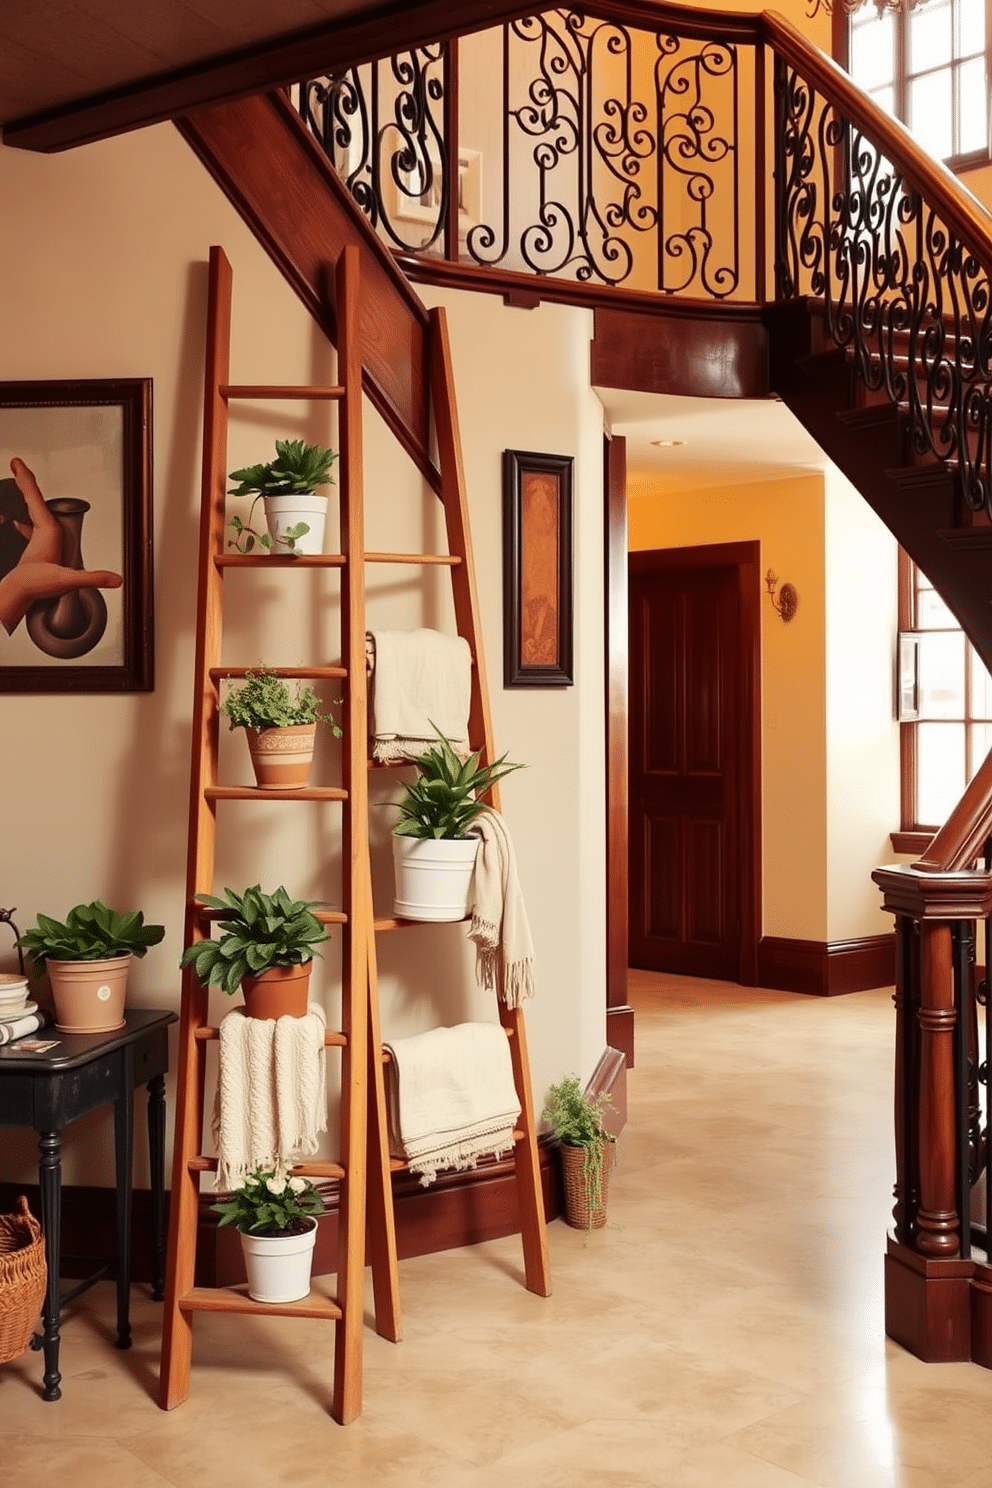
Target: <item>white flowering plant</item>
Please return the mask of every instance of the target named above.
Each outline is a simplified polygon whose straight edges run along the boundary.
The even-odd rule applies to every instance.
[[[290,1175],[286,1170],[278,1168],[258,1168],[248,1174],[242,1187],[233,1190],[227,1198],[210,1207],[221,1215],[219,1225],[234,1224],[241,1232],[259,1235],[274,1235],[298,1233],[310,1227],[304,1222],[308,1216],[323,1212],[323,1200],[312,1184],[305,1178]]]

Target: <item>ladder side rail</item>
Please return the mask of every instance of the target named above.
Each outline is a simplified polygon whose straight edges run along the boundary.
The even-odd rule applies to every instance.
[[[444,308],[431,310],[431,373],[432,395],[449,552],[460,554],[463,561],[451,571],[457,630],[468,642],[474,659],[469,739],[476,748],[482,742],[484,762],[496,759],[468,516],[467,494],[455,397],[453,369]],[[524,1137],[513,1146],[527,1290],[541,1296],[551,1295],[550,1270],[542,1184],[537,1143],[537,1122],[532,1093],[523,1008],[509,1008],[497,997],[500,1022],[508,1032],[514,1080],[521,1108],[520,1125]],[[501,810],[498,785],[486,797],[495,810]]]
[[[207,326],[194,701],[193,706],[184,945],[203,937],[203,925],[195,906],[195,893],[212,888],[216,832],[216,805],[205,797],[205,788],[216,784],[219,723],[216,688],[208,670],[219,661],[222,627],[223,578],[213,559],[222,550],[225,514],[228,407],[220,388],[229,381],[232,276],[230,264],[221,247],[213,246],[210,253]],[[167,1410],[179,1404],[188,1395],[192,1348],[192,1319],[178,1304],[193,1287],[200,1184],[188,1165],[202,1144],[206,1046],[194,1033],[207,1022],[209,993],[200,984],[192,965],[183,974],[178,1050],[176,1132],[173,1161],[159,1403]]]
[[[343,927],[342,981],[342,1028],[347,1037],[341,1068],[341,1160],[348,1175],[342,1184],[339,1221],[338,1298],[342,1313],[336,1338],[332,1413],[343,1425],[360,1414],[362,1391],[362,1332],[364,1321],[364,1290],[368,1044],[368,928],[372,918],[369,878],[367,724],[368,718],[365,640],[365,581],[362,431],[362,370],[358,311],[359,251],[350,245],[340,254],[336,274],[338,380],[346,390],[339,406],[341,545],[347,560],[343,569],[341,601],[342,657],[346,666],[347,726],[343,749],[343,784],[349,795],[343,815],[342,894],[348,923]]]

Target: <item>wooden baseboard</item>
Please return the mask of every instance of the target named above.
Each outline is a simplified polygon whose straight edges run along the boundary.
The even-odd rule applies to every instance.
[[[895,933],[827,943],[777,937],[762,937],[758,947],[758,986],[820,996],[831,996],[895,985]]]
[[[633,1068],[635,1063],[634,1050],[634,1008],[625,1004],[614,1007],[608,1007],[606,1013],[606,1024],[607,1042],[610,1047],[623,1053],[628,1068]]]

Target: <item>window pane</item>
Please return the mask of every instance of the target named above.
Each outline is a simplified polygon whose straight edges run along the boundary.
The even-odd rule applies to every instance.
[[[975,773],[982,764],[992,748],[992,723],[970,725],[971,745],[971,775]]]
[[[969,644],[968,651],[968,658],[970,670],[970,717],[978,719],[992,720],[992,678],[973,648]]]
[[[895,76],[895,17],[889,12],[880,19],[870,17],[860,24],[852,24],[850,68],[851,75],[858,84],[867,91],[890,84]]]
[[[952,14],[950,0],[930,0],[925,4],[910,12],[907,18],[909,49],[908,72],[919,73],[925,69],[946,66],[952,59]]]
[[[957,6],[958,28],[956,55],[960,57],[966,57],[984,52],[986,43],[985,0],[960,0]]]
[[[922,634],[920,638],[920,668],[919,707],[920,717],[930,719],[951,718],[964,719],[965,639],[963,632],[959,630],[954,632],[935,632]]]
[[[915,628],[922,629],[936,629],[957,628],[957,622],[941,597],[931,587],[923,587],[922,581],[917,596],[917,620]]]
[[[963,792],[965,783],[964,724],[925,723],[917,725],[917,805],[919,825],[937,827],[944,823]]]
[[[910,80],[908,86],[908,111],[907,126],[920,144],[939,160],[945,159],[953,153],[952,104],[951,75],[949,69]]]
[[[985,108],[986,86],[984,57],[979,57],[962,64],[958,70],[958,130],[957,153],[964,154],[987,147],[988,136]]]

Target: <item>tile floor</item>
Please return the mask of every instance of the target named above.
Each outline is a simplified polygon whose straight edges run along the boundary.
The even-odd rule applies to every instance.
[[[406,1339],[395,1347],[367,1333],[364,1414],[344,1429],[326,1415],[332,1360],[332,1330],[317,1322],[197,1316],[191,1397],[170,1415],[156,1408],[160,1309],[135,1288],[135,1347],[122,1354],[113,1348],[112,1289],[104,1283],[82,1300],[64,1326],[62,1402],[46,1405],[36,1393],[41,1361],[33,1354],[0,1368],[0,1463],[7,1483],[68,1480],[76,1488],[112,1482],[131,1488],[371,1485],[380,1488],[550,1488],[610,1482],[620,1488],[938,1488],[992,1486],[992,1375],[972,1365],[925,1366],[883,1338],[882,1261],[892,1178],[890,1103],[892,1010],[887,990],[825,1000],[635,973],[638,1063],[630,1078],[630,1120],[620,1148],[607,1229],[587,1237],[557,1222],[550,1231],[554,1297],[543,1301],[522,1290],[516,1239],[402,1263]]]

